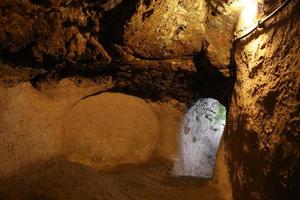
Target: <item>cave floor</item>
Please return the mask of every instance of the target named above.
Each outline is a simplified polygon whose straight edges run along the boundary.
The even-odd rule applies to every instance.
[[[50,161],[27,172],[24,175],[13,178],[0,187],[0,200],[10,200],[14,199],[23,200],[99,200],[177,200],[220,200],[224,199],[221,192],[218,188],[212,181],[187,178],[177,178],[170,176],[172,165],[162,161],[156,161],[142,165],[124,165],[111,171],[97,171],[92,168],[76,163],[63,160]]]

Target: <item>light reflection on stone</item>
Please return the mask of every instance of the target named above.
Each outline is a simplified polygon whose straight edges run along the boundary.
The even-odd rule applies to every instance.
[[[222,135],[224,129],[226,118],[226,108],[221,104],[217,100],[209,98],[204,98],[197,101],[188,111],[185,117],[180,133],[180,147],[179,158],[174,170],[175,175],[182,176],[194,176],[204,178],[212,178],[213,171],[216,155],[218,148]]]

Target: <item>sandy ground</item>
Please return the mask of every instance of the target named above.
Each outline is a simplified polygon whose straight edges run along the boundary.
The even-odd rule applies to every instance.
[[[142,165],[124,165],[112,171],[98,171],[86,166],[68,161],[62,160],[54,160],[35,167],[25,173],[5,182],[0,188],[0,200],[83,200],[175,200],[221,200],[223,199],[219,190],[211,181],[186,178],[177,178],[170,176],[172,165],[166,162],[160,161],[156,161]]]

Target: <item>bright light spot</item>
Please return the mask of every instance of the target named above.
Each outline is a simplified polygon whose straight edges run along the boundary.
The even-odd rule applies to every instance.
[[[183,122],[180,134],[180,148],[179,157],[174,170],[174,174],[178,176],[191,176],[205,178],[210,178],[212,177],[215,161],[216,156],[218,148],[223,132],[225,124],[226,118],[226,108],[221,104],[217,100],[209,98],[204,98],[195,103],[188,111]]]
[[[258,2],[255,0],[241,0],[242,2],[242,10],[243,8],[240,19],[243,26],[244,27],[250,26],[257,21],[258,9]]]

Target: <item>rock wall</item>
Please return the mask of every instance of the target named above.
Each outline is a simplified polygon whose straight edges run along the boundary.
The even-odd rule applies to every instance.
[[[148,161],[153,157],[153,153],[157,143],[159,135],[159,122],[154,113],[146,102],[142,99],[127,95],[118,93],[103,93],[82,100],[68,111],[63,118],[63,123],[61,135],[62,139],[62,153],[66,155],[69,160],[98,168],[106,168],[115,166],[126,163],[140,163]]]
[[[192,58],[206,48],[205,53],[209,56],[210,60],[228,76],[228,69],[231,45],[231,36],[234,27],[230,17],[222,15],[210,15],[211,7],[203,0],[190,0],[186,1],[178,0],[157,0],[153,1],[139,0],[110,0],[106,1],[62,0],[48,0],[43,2],[26,0],[3,0],[0,4],[0,58],[4,62],[18,66],[39,67],[48,70],[56,70],[75,68],[83,70],[94,69],[100,69],[109,64],[114,65],[118,63],[128,63],[139,60],[160,60],[180,58]]]
[[[236,55],[236,81],[230,109],[228,131],[225,138],[226,148],[229,152],[229,157],[234,198],[243,200],[252,199],[300,199],[300,144],[299,127],[300,121],[299,117],[300,55],[300,39],[299,35],[300,29],[300,1],[291,1],[286,7],[266,23],[266,27],[244,40],[237,43]]]
[[[80,117],[85,109],[79,109],[81,98],[89,96],[86,101],[90,100],[103,91],[123,92],[144,98],[167,101],[173,98],[188,106],[194,96],[215,98],[225,104],[231,93],[232,80],[229,73],[231,40],[236,14],[228,15],[220,14],[210,6],[211,2],[222,1],[170,0],[118,0],[96,1],[74,0],[2,0],[0,4],[0,144],[0,177],[12,174],[31,163],[66,154],[70,149],[81,156],[89,153],[82,154],[79,141],[74,147],[66,146],[62,152],[62,126],[77,124],[72,122],[90,123],[92,129],[99,129],[96,118]],[[216,167],[218,180],[224,179],[227,185],[223,154],[227,154],[235,199],[299,199],[299,171],[300,165],[299,132],[299,19],[299,0],[292,0],[286,8],[268,22],[265,27],[244,40],[236,43],[236,83],[230,107],[228,126]],[[157,137],[159,142],[149,148],[158,157],[175,158],[177,139],[174,134],[184,113],[166,104],[151,104],[154,115],[144,103],[141,109],[151,114],[152,123],[156,117],[160,123],[157,129],[160,133],[158,136],[148,130],[143,131]],[[97,155],[84,162],[93,166],[101,156]],[[65,133],[76,132],[80,137],[79,129],[68,126]],[[75,105],[76,112],[63,117]],[[97,118],[99,112],[86,105]],[[89,142],[98,142],[93,137]],[[53,89],[44,91],[45,86]],[[148,150],[145,157],[150,158]],[[138,111],[132,115],[141,115]],[[62,119],[71,120],[64,123]],[[85,86],[93,83],[92,87]],[[67,81],[71,77],[71,83]]]
[[[64,80],[54,89],[41,92],[33,88],[30,82],[21,83],[12,87],[7,87],[1,84],[0,85],[0,158],[0,179],[10,176],[25,169],[28,165],[42,162],[51,158],[62,155],[61,148],[62,116],[72,105],[80,101],[80,98],[96,91],[106,89],[108,85],[78,88],[71,80]]]
[[[4,88],[0,85],[0,96],[1,100],[0,111],[0,173],[0,179],[11,175],[18,171],[25,166],[34,162],[46,160],[58,153],[60,148],[59,129],[59,122],[57,119],[61,110],[56,108],[54,102],[51,103],[37,92],[32,89],[30,83],[22,83],[19,87],[9,88]]]
[[[133,15],[124,32],[124,36],[125,44],[137,54],[141,57],[146,58],[170,58],[188,56],[197,54],[202,48],[202,41],[204,40],[205,24],[205,20],[207,12],[205,1],[189,0],[184,1],[172,0],[158,0],[145,5],[145,3],[138,7],[137,12]]]
[[[25,82],[9,87],[0,84],[0,182],[5,178],[24,171],[28,167],[51,159],[60,157],[100,169],[112,168],[118,165],[126,163],[143,163],[155,158],[163,158],[173,161],[178,148],[176,127],[180,127],[183,113],[175,102],[174,106],[168,102],[162,103],[148,103],[142,99],[128,95],[116,93],[106,93],[94,95],[97,91],[105,91],[111,86],[110,82],[99,84],[94,83],[78,86],[71,79],[63,79],[57,86],[49,85],[38,90],[32,87],[31,82]]]
[[[159,123],[158,144],[152,149],[156,157],[174,158],[177,152],[177,133],[184,110],[178,110],[165,102],[173,101],[183,103],[184,107],[189,104],[194,96],[206,97],[211,96],[224,102],[228,99],[232,79],[228,78],[229,51],[233,24],[227,23],[222,27],[222,14],[210,14],[211,8],[204,0],[199,1],[193,0],[185,1],[179,0],[157,1],[135,0],[116,0],[98,1],[76,0],[48,0],[44,1],[28,0],[2,0],[0,4],[0,83],[1,87],[0,126],[1,176],[7,176],[32,163],[63,155],[62,146],[62,126],[70,124],[74,121],[84,124],[88,117],[78,118],[82,113],[78,107],[82,102],[75,106],[78,110],[70,116],[62,116],[84,97],[91,95],[87,100],[104,91],[125,93],[143,98],[162,102],[151,106]],[[73,158],[90,154],[72,147],[65,146],[67,152],[74,150],[78,155],[68,155]],[[101,156],[97,155],[85,162],[94,165]],[[68,134],[80,130],[70,126],[64,128]],[[90,129],[97,129],[99,124],[92,118]],[[200,57],[206,57],[206,62],[199,64]],[[214,30],[216,26],[222,35],[222,39]],[[92,107],[86,106],[90,113],[94,111]],[[209,65],[214,60],[217,66]],[[222,67],[222,74],[217,70]],[[64,140],[74,140],[72,137]],[[211,33],[209,38],[205,35]]]
[[[185,104],[180,103],[174,100],[169,101],[160,103],[156,102],[150,102],[149,104],[156,115],[160,125],[160,132],[155,151],[155,157],[160,158],[166,158],[170,160],[174,161],[178,158],[179,144],[179,133],[182,125],[182,121],[186,112],[186,108]]]

